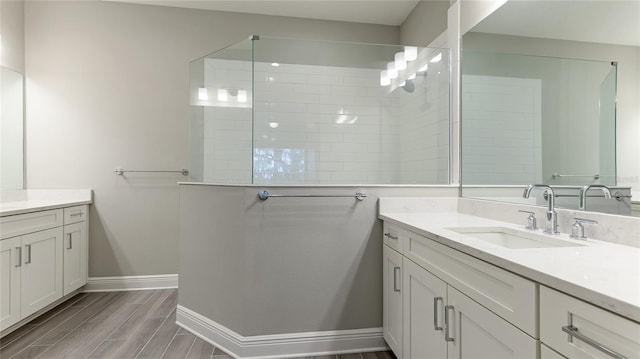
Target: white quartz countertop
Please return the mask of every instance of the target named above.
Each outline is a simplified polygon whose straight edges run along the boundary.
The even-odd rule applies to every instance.
[[[59,208],[88,204],[92,203],[92,190],[27,190],[25,191],[16,191],[10,195],[3,196],[0,206],[0,217]]]
[[[558,290],[636,321],[640,323],[640,248],[621,245],[590,239],[585,241],[571,239],[566,233],[552,236],[582,245],[573,247],[530,248],[514,249],[507,248],[447,229],[454,227],[503,227],[524,230],[523,226],[455,212],[415,213],[387,213],[381,212],[379,218],[421,235],[428,236],[440,243],[537,282],[541,284]],[[543,234],[539,229],[537,234]]]

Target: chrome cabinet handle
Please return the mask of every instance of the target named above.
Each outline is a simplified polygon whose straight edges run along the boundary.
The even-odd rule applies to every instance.
[[[454,310],[454,306],[450,305],[446,305],[444,308],[445,312],[445,324],[446,328],[445,333],[445,341],[448,342],[452,342],[454,341],[454,337],[450,336],[451,323],[449,314],[449,310]]]
[[[389,233],[385,233],[384,235],[389,238],[393,240],[397,240],[399,238],[396,236],[394,236],[390,233],[392,232],[387,232]]]
[[[400,273],[400,268],[401,267],[397,266],[395,267],[394,268],[394,275],[393,286],[394,292],[400,292],[399,281],[398,277]]]
[[[72,213],[71,212],[70,217],[81,216],[83,215],[83,212],[78,212],[76,213]]]
[[[444,298],[440,297],[434,297],[434,304],[433,302],[434,308],[434,330],[437,331],[442,331],[443,329],[443,327],[438,325],[438,317],[439,319],[438,310],[438,302],[442,302]]]
[[[22,266],[22,247],[16,247],[17,253],[18,258],[17,263],[15,266],[17,268]]]
[[[561,327],[563,328],[561,330],[569,335],[568,341],[572,342],[573,338],[576,338],[583,342],[600,351],[616,359],[627,359],[626,357],[607,347],[601,344],[579,332],[578,328],[571,325]]]
[[[73,248],[72,245],[72,234],[70,233],[67,234],[68,238],[68,244],[67,249],[70,250]]]
[[[26,245],[24,246],[27,251],[26,260],[25,259],[25,264],[30,264],[31,262],[31,245]]]

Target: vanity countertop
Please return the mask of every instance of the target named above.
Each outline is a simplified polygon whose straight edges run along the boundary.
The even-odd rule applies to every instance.
[[[572,239],[566,234],[558,234],[553,236],[564,240],[576,242],[583,246],[539,248],[510,249],[446,229],[454,227],[503,227],[524,230],[523,226],[456,212],[400,213],[388,213],[381,210],[379,218],[421,235],[429,237],[440,243],[544,285],[556,289],[633,320],[640,322],[640,248],[589,239],[585,241]],[[536,232],[542,235],[542,230]]]
[[[92,204],[92,190],[86,190],[31,190],[9,191],[2,193],[2,200],[0,203],[0,217],[15,215],[33,212],[79,205]]]

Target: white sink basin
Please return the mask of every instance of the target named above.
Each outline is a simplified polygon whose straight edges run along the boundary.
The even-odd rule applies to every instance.
[[[549,235],[545,235],[533,232],[523,231],[510,228],[500,227],[453,227],[446,229],[477,239],[492,243],[506,248],[515,249],[538,248],[565,247],[576,247],[585,245],[573,241],[553,237]]]

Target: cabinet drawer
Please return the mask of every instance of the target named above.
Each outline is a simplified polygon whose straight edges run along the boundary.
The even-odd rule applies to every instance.
[[[88,214],[88,206],[83,205],[81,206],[76,206],[72,207],[64,208],[64,225],[85,221]]]
[[[618,353],[619,357],[634,358],[640,358],[640,324],[554,290],[540,286],[540,336],[542,342],[569,358],[617,358],[614,353]],[[578,334],[569,335],[565,330]],[[612,352],[607,354],[602,350],[610,350]]]
[[[60,209],[43,211],[17,215],[12,216],[0,217],[0,233],[1,239],[3,239],[52,228],[58,227],[63,224],[63,210]]]
[[[398,252],[402,253],[402,241],[407,238],[407,232],[404,230],[394,225],[384,222],[383,225],[383,243],[392,248]]]
[[[409,236],[405,242],[404,254],[416,263],[429,271],[493,312],[535,338],[538,338],[537,323],[538,312],[536,287],[536,283],[453,249],[411,232],[407,232]]]

